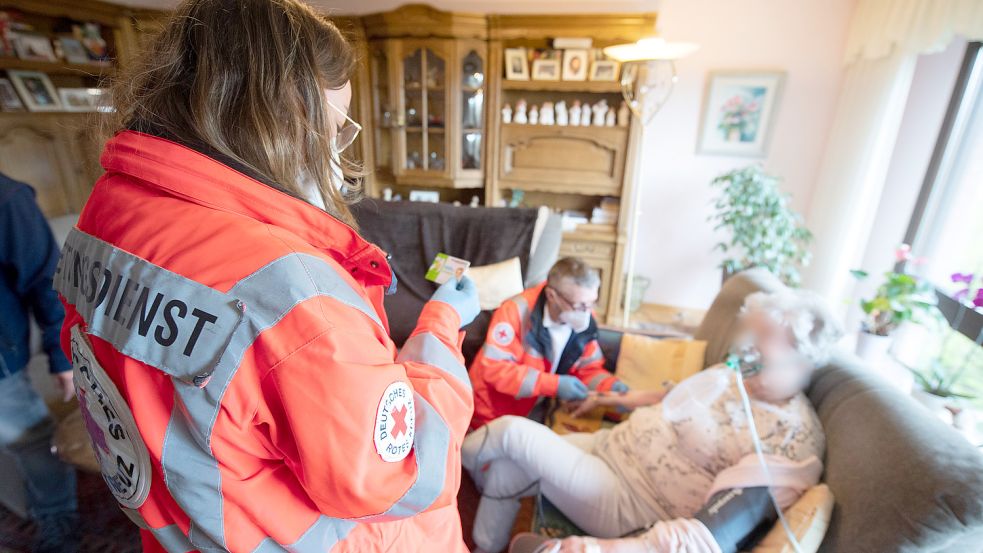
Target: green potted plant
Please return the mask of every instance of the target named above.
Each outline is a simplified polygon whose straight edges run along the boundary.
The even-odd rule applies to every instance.
[[[920,324],[941,321],[942,316],[937,307],[937,298],[934,287],[928,282],[909,274],[890,271],[886,273],[882,282],[871,298],[861,298],[859,303],[864,315],[857,341],[856,353],[861,358],[878,366],[882,362],[886,353],[890,349],[894,334],[902,324],[909,321]],[[896,252],[897,261],[907,261],[911,259],[910,248],[903,244]],[[852,275],[859,280],[867,279],[870,275],[864,270],[851,270]]]
[[[952,413],[950,409],[956,407],[959,400],[970,400],[975,399],[976,395],[957,392],[961,378],[969,364],[968,358],[963,366],[951,366],[939,358],[935,358],[929,364],[927,368],[919,370],[911,367],[907,367],[913,375],[917,386],[912,392],[912,396],[932,412],[945,419],[951,419]]]
[[[777,177],[766,174],[760,166],[754,165],[720,175],[711,182],[711,186],[721,189],[721,193],[714,203],[715,213],[708,219],[716,223],[714,230],[725,230],[730,236],[729,240],[718,243],[714,248],[722,251],[725,257],[721,264],[724,279],[737,272],[755,267],[764,267],[790,286],[798,286],[800,279],[800,268],[808,264],[809,254],[807,247],[812,237],[811,233],[803,226],[802,217],[789,207],[790,196],[780,191]]]

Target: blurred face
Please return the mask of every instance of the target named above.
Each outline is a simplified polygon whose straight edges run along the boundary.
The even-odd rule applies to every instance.
[[[755,348],[760,352],[762,368],[759,372],[745,379],[745,387],[749,394],[757,399],[776,403],[788,400],[804,389],[808,383],[812,368],[810,363],[797,352],[793,335],[790,329],[776,321],[768,315],[760,312],[750,312],[741,317],[740,331],[752,337]]]
[[[547,286],[546,291],[548,305],[552,317],[559,318],[561,313],[569,311],[585,312],[590,313],[596,305],[598,298],[598,288],[580,286],[571,279],[564,277],[556,287]]]
[[[332,134],[331,136],[335,153],[339,154],[352,144],[362,128],[348,116],[352,95],[352,88],[349,80],[344,86],[338,89],[328,89],[324,92],[328,107],[328,115],[332,123],[330,127]]]

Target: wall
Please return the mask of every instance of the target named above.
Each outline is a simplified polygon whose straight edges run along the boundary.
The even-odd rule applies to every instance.
[[[653,280],[646,296],[646,302],[706,308],[720,287],[719,254],[711,249],[721,239],[707,222],[714,194],[708,183],[719,174],[760,160],[768,171],[784,178],[783,188],[792,194],[794,209],[807,211],[840,84],[842,54],[853,0],[735,0],[724,2],[712,0],[664,0],[659,13],[659,32],[668,39],[698,42],[701,50],[678,63],[679,81],[669,101],[652,121],[643,140],[640,172],[641,216],[636,272]],[[763,160],[695,154],[704,91],[709,70],[761,69],[787,72],[767,156]]]

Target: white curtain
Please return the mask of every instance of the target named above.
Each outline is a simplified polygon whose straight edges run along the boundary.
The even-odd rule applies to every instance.
[[[918,54],[942,50],[958,34],[972,40],[983,39],[983,0],[858,0],[851,25],[845,52],[846,67],[837,106],[807,217],[807,224],[815,235],[813,262],[804,273],[803,285],[825,295],[837,306],[843,306],[853,282],[849,270],[859,265],[870,234],[904,109]]]

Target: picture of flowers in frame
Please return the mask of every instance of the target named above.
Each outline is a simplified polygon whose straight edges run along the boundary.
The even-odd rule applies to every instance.
[[[714,71],[709,74],[704,99],[700,136],[697,151],[701,154],[710,154],[763,157],[766,152],[785,74],[781,72]]]

